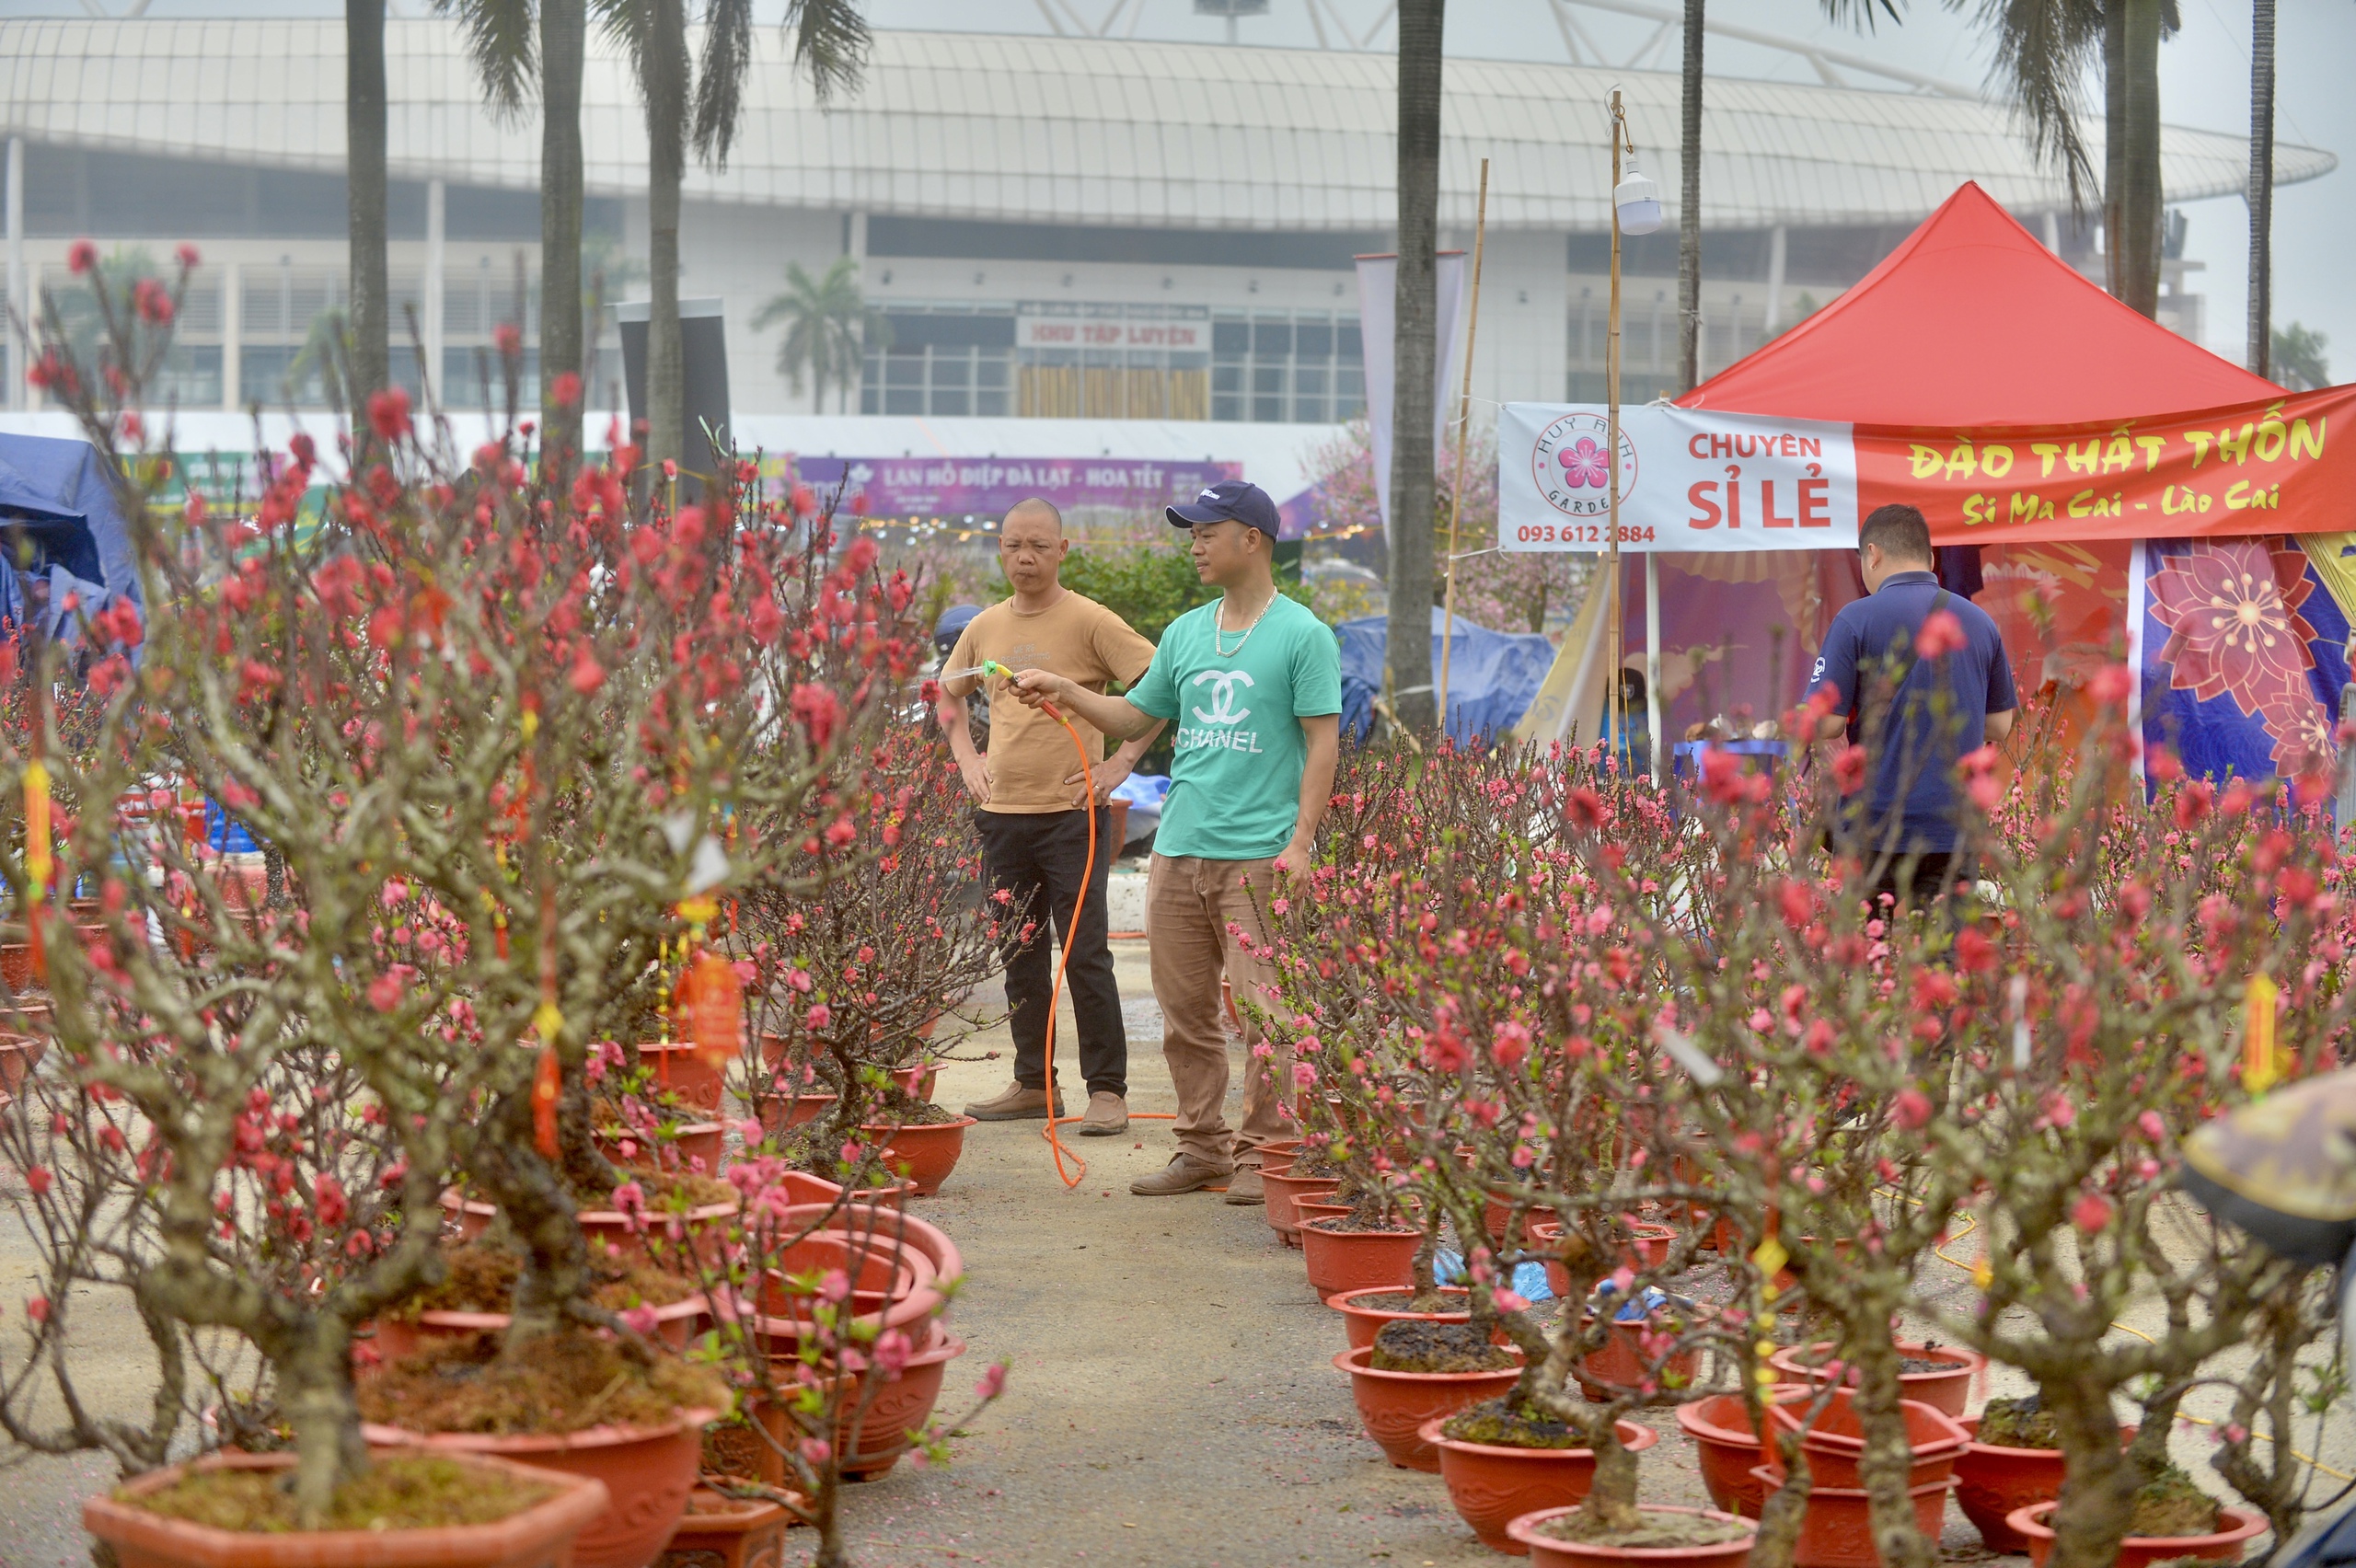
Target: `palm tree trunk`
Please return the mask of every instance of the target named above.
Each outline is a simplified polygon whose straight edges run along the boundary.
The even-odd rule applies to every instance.
[[[647,374],[649,426],[645,448],[650,464],[684,459],[684,359],[678,307],[680,206],[686,148],[687,105],[687,58],[681,0],[654,0],[648,32],[648,79],[643,86],[649,133],[650,312]]]
[[[387,233],[387,102],[384,0],[346,0],[348,186],[352,393],[356,406],[389,382]],[[358,432],[367,431],[364,418],[354,420]]]
[[[2162,28],[2162,0],[2126,0],[2123,40],[2125,140],[2122,194],[2118,203],[2119,237],[2119,297],[2149,318],[2157,317],[2163,194],[2161,176],[2158,56]]]
[[[2250,229],[2246,363],[2258,376],[2270,378],[2270,225],[2274,128],[2275,54],[2275,0],[2255,0],[2253,18],[2250,160],[2248,211]]]
[[[1699,295],[1701,277],[1701,144],[1703,90],[1703,30],[1705,0],[1684,0],[1679,265],[1680,359],[1682,389],[1689,390],[1697,384],[1701,317]]]
[[[2107,288],[2114,296],[2123,298],[2121,272],[2121,207],[2126,183],[2128,136],[2126,126],[2126,8],[2131,0],[2103,6],[2104,39],[2105,153],[2103,227]]]
[[[584,376],[582,257],[583,165],[580,119],[587,14],[584,0],[542,0],[539,17],[543,116],[541,327],[539,335],[543,474],[557,497],[567,492],[566,476],[580,449],[583,408],[589,395],[585,384],[570,407],[559,404],[553,387],[560,375]]]
[[[1436,501],[1433,433],[1437,342],[1437,222],[1445,0],[1401,0],[1398,9],[1397,265],[1394,301],[1395,333],[1387,632],[1388,685],[1393,713],[1403,728],[1429,729],[1435,715],[1430,653],[1433,575],[1432,543]]]

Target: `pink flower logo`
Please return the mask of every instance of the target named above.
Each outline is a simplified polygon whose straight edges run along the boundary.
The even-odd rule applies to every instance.
[[[1601,488],[1607,484],[1607,472],[1603,451],[1592,438],[1583,436],[1573,445],[1557,451],[1557,461],[1565,469],[1566,485],[1573,489],[1591,487]]]

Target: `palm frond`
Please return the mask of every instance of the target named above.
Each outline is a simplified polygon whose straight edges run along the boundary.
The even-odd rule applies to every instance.
[[[706,9],[702,59],[697,80],[691,134],[698,156],[713,167],[723,168],[743,115],[745,82],[751,60],[753,14],[750,0],[710,0]]]
[[[872,40],[871,31],[857,0],[788,0],[783,25],[792,36],[793,62],[807,74],[821,104],[839,94],[855,91],[861,81]]]
[[[1822,6],[1828,19],[1837,25],[1850,27],[1860,32],[1874,31],[1881,14],[1896,24],[1902,24],[1904,17],[1897,0],[1822,0]]]
[[[651,9],[647,0],[588,0],[589,11],[606,36],[622,45],[631,63],[633,77],[644,87],[648,59],[648,49],[651,29]]]
[[[2104,27],[2102,0],[1976,0],[1976,20],[1993,34],[1997,46],[1990,81],[2002,91],[2025,123],[2033,154],[2040,162],[2059,166],[2067,181],[2073,211],[2082,213],[2099,183],[2078,124],[2086,109],[2085,87],[2089,67],[2100,59]],[[1961,10],[1974,0],[1948,0],[1949,9]]]
[[[434,13],[458,21],[489,107],[497,118],[509,121],[520,115],[531,98],[538,69],[534,0],[434,0]]]

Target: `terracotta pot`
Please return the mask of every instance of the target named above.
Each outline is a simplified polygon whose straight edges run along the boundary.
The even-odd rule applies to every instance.
[[[1573,1511],[1570,1505],[1542,1510],[1515,1518],[1507,1527],[1508,1537],[1527,1549],[1534,1568],[1638,1568],[1642,1564],[1661,1568],[1747,1568],[1752,1543],[1749,1534],[1738,1541],[1711,1547],[1632,1549],[1557,1540],[1539,1533],[1536,1527]],[[1647,1505],[1639,1509],[1644,1514],[1690,1516],[1707,1521],[1742,1524],[1755,1532],[1755,1525],[1713,1510]]]
[[[702,1237],[725,1226],[740,1213],[740,1201],[733,1196],[729,1201],[693,1207],[681,1216],[655,1212],[644,1217],[643,1225],[634,1223],[629,1216],[617,1210],[583,1210],[576,1216],[593,1257],[603,1255],[615,1260],[645,1259],[659,1263],[678,1260],[682,1250],[702,1251]],[[690,1268],[675,1267],[669,1272],[694,1274]]]
[[[1363,1424],[1394,1467],[1438,1473],[1438,1450],[1421,1432],[1426,1423],[1447,1417],[1472,1404],[1507,1393],[1519,1378],[1519,1352],[1515,1353],[1516,1366],[1497,1371],[1445,1374],[1399,1372],[1373,1369],[1369,1364],[1373,1351],[1369,1347],[1344,1351],[1332,1363],[1350,1377],[1354,1399]]]
[[[805,1124],[829,1113],[839,1098],[829,1092],[808,1091],[795,1096],[769,1093],[759,1095],[755,1101],[756,1113],[765,1131],[773,1134],[787,1128]]]
[[[549,1474],[495,1458],[468,1456],[469,1463],[554,1485],[556,1495],[496,1523],[406,1531],[336,1531],[268,1535],[229,1531],[154,1514],[108,1494],[87,1499],[82,1512],[85,1530],[110,1548],[120,1568],[537,1568],[565,1562],[576,1538],[609,1509],[606,1488],[594,1478]],[[292,1470],[295,1455],[225,1452],[149,1472],[125,1483],[123,1490],[137,1497],[168,1487],[191,1470]]]
[[[30,945],[23,942],[0,942],[0,982],[5,982],[9,992],[20,994],[33,987],[34,980]]]
[[[954,1242],[940,1228],[902,1211],[888,1194],[858,1189],[840,1208],[824,1203],[793,1205],[778,1217],[780,1226],[800,1227],[828,1219],[829,1228],[862,1237],[896,1239],[909,1250],[921,1254],[931,1262],[937,1285],[953,1281],[964,1274],[963,1259]]]
[[[1584,1356],[1574,1367],[1574,1376],[1589,1402],[1607,1402],[1617,1395],[1614,1390],[1638,1389],[1646,1378],[1651,1359],[1643,1350],[1638,1336],[1646,1326],[1643,1322],[1612,1320],[1605,1346]],[[1671,1354],[1654,1376],[1657,1388],[1669,1393],[1692,1385],[1698,1369],[1699,1350],[1686,1349]]]
[[[1294,1207],[1297,1222],[1303,1227],[1315,1220],[1348,1216],[1355,1205],[1334,1201],[1334,1194],[1296,1196]]]
[[[600,1152],[618,1166],[641,1170],[676,1170],[683,1173],[717,1175],[721,1168],[726,1127],[716,1122],[682,1124],[673,1128],[671,1138],[653,1137],[617,1129],[602,1130],[593,1136]],[[627,1156],[619,1150],[625,1141],[633,1146]]]
[[[1795,1568],[1878,1568],[1880,1559],[1871,1530],[1868,1494],[1861,1489],[1817,1485],[1812,1486],[1792,1561]],[[1934,1544],[1942,1532],[1947,1495],[1956,1483],[1951,1477],[1910,1488],[1917,1527]],[[1781,1486],[1781,1473],[1763,1466],[1753,1469],[1753,1476],[1766,1491]]]
[[[0,1093],[13,1097],[20,1089],[37,1059],[39,1042],[29,1036],[0,1034]]]
[[[1369,1287],[1408,1288],[1413,1277],[1413,1260],[1423,1237],[1418,1230],[1340,1232],[1321,1228],[1314,1223],[1304,1225],[1301,1234],[1308,1281],[1321,1297]]]
[[[607,1508],[582,1529],[572,1551],[572,1568],[645,1568],[663,1549],[679,1522],[699,1471],[702,1427],[715,1412],[699,1410],[684,1412],[676,1422],[661,1426],[601,1426],[572,1434],[502,1435],[452,1433],[423,1435],[373,1424],[364,1426],[364,1435],[373,1447],[420,1446],[441,1451],[498,1457],[528,1466],[602,1482],[610,1500]]]
[[[1981,1417],[1975,1415],[1962,1418],[1961,1424],[1974,1438],[1954,1468],[1958,1478],[1957,1503],[1992,1551],[2016,1556],[2028,1551],[2027,1540],[2009,1527],[2008,1515],[2037,1503],[2057,1501],[2067,1464],[2059,1449],[2026,1448],[1983,1444],[1976,1439]],[[2122,1447],[2132,1442],[2138,1428],[2127,1424],[2120,1428]]]
[[[2190,1537],[2127,1537],[2120,1544],[2116,1561],[2117,1568],[2152,1568],[2155,1564],[2188,1558],[2209,1562],[2238,1562],[2246,1542],[2269,1528],[2266,1516],[2253,1509],[2221,1507],[2221,1529],[2212,1534]],[[2032,1568],[2044,1568],[2056,1537],[2048,1521],[2059,1503],[2042,1501],[2014,1511],[2004,1522],[2024,1539]]]
[[[897,1087],[911,1099],[925,1101],[932,1101],[939,1075],[939,1064],[927,1060],[891,1072],[891,1078]]]
[[[1695,1442],[1697,1464],[1710,1498],[1717,1507],[1749,1517],[1759,1517],[1764,1493],[1750,1471],[1768,1458],[1740,1394],[1719,1394],[1676,1407],[1677,1424]],[[1812,1396],[1807,1385],[1784,1383],[1770,1390],[1769,1399],[1774,1405],[1807,1401]]]
[[[949,1362],[964,1354],[967,1345],[935,1322],[929,1345],[909,1359],[898,1378],[884,1383],[855,1432],[845,1435],[843,1470],[848,1474],[868,1479],[887,1472],[912,1446],[912,1435],[922,1431],[937,1404]],[[872,1371],[861,1375],[863,1396],[866,1380],[875,1376]]]
[[[1324,1303],[1345,1318],[1346,1343],[1350,1349],[1370,1347],[1383,1324],[1395,1320],[1461,1322],[1469,1321],[1469,1293],[1462,1287],[1442,1286],[1439,1294],[1468,1301],[1467,1309],[1461,1311],[1417,1312],[1358,1306],[1354,1298],[1397,1293],[1401,1287],[1382,1286],[1357,1289],[1325,1297]]]
[[[976,1118],[962,1116],[951,1123],[926,1125],[863,1124],[861,1130],[870,1143],[881,1145],[886,1167],[916,1183],[916,1196],[932,1196],[952,1173],[959,1159],[965,1129],[976,1124]]]
[[[1507,1554],[1528,1555],[1529,1548],[1507,1534],[1507,1525],[1526,1514],[1582,1503],[1590,1489],[1595,1472],[1595,1454],[1591,1448],[1534,1448],[1479,1444],[1446,1437],[1440,1430],[1448,1417],[1426,1422],[1418,1435],[1438,1450],[1439,1469],[1455,1508],[1485,1546]],[[1624,1420],[1614,1423],[1621,1444],[1631,1452],[1641,1452],[1657,1442],[1657,1433],[1639,1424]]]
[[[680,1102],[706,1111],[718,1111],[723,1102],[727,1055],[713,1057],[690,1042],[642,1043],[637,1048],[641,1062],[652,1070],[651,1090],[657,1095],[666,1090],[677,1096]]]
[[[1806,1430],[1801,1444],[1815,1485],[1841,1488],[1862,1487],[1860,1461],[1865,1444],[1862,1423],[1845,1389],[1841,1389]],[[1952,1417],[1917,1400],[1901,1400],[1900,1409],[1913,1455],[1909,1489],[1950,1478],[1970,1440],[1969,1432]],[[1781,1404],[1771,1411],[1771,1419],[1784,1431],[1803,1431],[1803,1412]]]
[[[1265,1168],[1263,1175],[1265,1197],[1264,1216],[1287,1247],[1299,1248],[1300,1217],[1297,1211],[1297,1200],[1334,1193],[1337,1188],[1338,1177],[1297,1177],[1290,1174],[1288,1166],[1284,1171]]]
[[[375,1321],[373,1344],[386,1365],[408,1359],[430,1344],[455,1338],[468,1338],[480,1333],[503,1333],[513,1320],[507,1313],[432,1310],[420,1312],[413,1320],[390,1318]],[[685,1352],[697,1322],[706,1310],[707,1298],[699,1292],[676,1303],[655,1308],[655,1333],[674,1349]]]
[[[800,1521],[781,1505],[765,1500],[739,1500],[699,1487],[691,1494],[689,1507],[655,1568],[777,1568],[783,1557],[786,1530]]]
[[[1900,1374],[1901,1399],[1919,1401],[1954,1418],[1963,1415],[1972,1378],[1986,1366],[1986,1356],[1962,1347],[1899,1342],[1893,1347],[1900,1356],[1951,1363],[1953,1370]],[[1832,1345],[1826,1341],[1808,1346],[1792,1346],[1772,1354],[1769,1364],[1796,1380],[1814,1383],[1842,1379],[1844,1369],[1832,1356]]]

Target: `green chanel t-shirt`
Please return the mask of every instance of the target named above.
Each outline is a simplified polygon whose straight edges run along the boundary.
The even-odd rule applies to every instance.
[[[1154,844],[1160,854],[1224,860],[1267,859],[1284,852],[1296,825],[1307,747],[1299,718],[1340,713],[1339,651],[1334,635],[1304,606],[1278,594],[1251,633],[1218,632],[1218,601],[1198,607],[1169,625],[1148,671],[1126,699],[1147,714],[1175,722],[1172,780]]]

